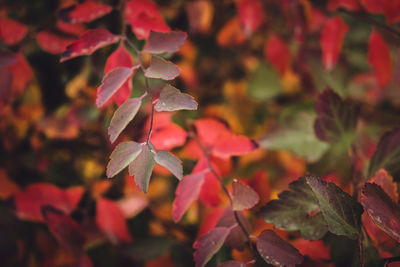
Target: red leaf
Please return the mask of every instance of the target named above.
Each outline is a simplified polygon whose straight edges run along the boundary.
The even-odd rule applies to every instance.
[[[124,67],[119,67],[114,69],[105,75],[102,81],[101,86],[97,89],[96,100],[96,104],[99,108],[105,105],[114,95],[124,84],[131,76],[133,74],[134,68]]]
[[[108,238],[114,244],[122,242],[131,242],[132,239],[130,234],[126,223],[124,214],[115,202],[104,198],[99,198],[96,203],[96,222],[98,226]]]
[[[249,209],[253,207],[258,203],[260,199],[257,193],[250,187],[237,181],[238,180],[234,180],[232,186],[233,186],[232,197],[232,209],[234,210],[238,210]]]
[[[105,29],[98,28],[100,29],[89,30],[84,33],[80,36],[80,39],[68,45],[65,51],[62,55],[60,61],[63,62],[72,58],[84,55],[90,55],[98,49],[107,45],[118,42],[121,36],[114,35]]]
[[[37,183],[30,185],[24,190],[16,194],[14,198],[14,203],[16,211],[15,210],[16,214],[19,218],[34,221],[43,221],[41,209],[42,206],[51,206],[68,214],[72,209],[68,197],[64,191],[54,185],[45,183]]]
[[[184,144],[186,140],[187,134],[182,128],[175,124],[171,122],[171,113],[167,112],[161,112],[155,114],[154,119],[154,126],[152,134],[150,139],[156,150],[164,150],[168,151],[175,147],[180,146]],[[148,131],[150,123],[150,119],[149,119],[146,127],[146,131]]]
[[[21,41],[23,39],[26,34],[28,30],[27,26],[24,25],[16,21],[7,18],[4,18],[0,19],[0,40],[2,40],[8,45],[14,45]]]
[[[38,43],[43,50],[49,53],[54,54],[59,54],[63,52],[69,43],[70,43],[75,40],[74,39],[62,36],[58,34],[52,33],[48,31],[42,31],[37,34],[36,38]]]
[[[400,21],[400,1],[394,0],[382,0],[381,3],[383,10],[384,14],[386,18],[389,23],[395,23]]]
[[[175,222],[177,222],[181,219],[183,215],[194,201],[198,199],[204,180],[204,172],[199,172],[184,177],[179,184],[176,190],[176,197],[173,203],[173,208],[172,215]]]
[[[59,17],[65,22],[74,24],[75,23],[89,22],[101,17],[111,12],[113,7],[97,2],[92,1],[88,1],[81,4],[74,5],[60,10],[59,13]]]
[[[378,14],[383,12],[383,8],[382,1],[380,0],[360,0],[362,5],[363,5],[366,10],[370,13]]]
[[[160,13],[156,5],[152,1],[148,0],[131,0],[126,3],[125,10],[125,17],[128,22],[131,26],[132,30],[138,39],[147,39],[149,36],[151,30],[158,32],[168,32],[170,29],[165,23],[163,18]]]
[[[133,62],[130,53],[126,50],[125,46],[122,45],[112,53],[107,59],[104,71],[105,74],[113,70],[118,67],[133,67]],[[129,78],[114,95],[111,99],[119,105],[121,105],[128,99],[131,94],[132,85],[131,83],[131,79]]]
[[[208,118],[198,119],[194,124],[198,135],[200,140],[205,146],[209,147],[215,144],[215,143],[221,135],[229,134],[230,132],[229,128],[222,122],[216,119]]]
[[[367,61],[373,66],[378,83],[381,86],[385,86],[391,81],[393,73],[393,64],[391,56],[390,49],[383,39],[377,32],[378,31],[373,30],[370,36],[369,41],[369,47]]]
[[[69,34],[76,35],[80,35],[86,30],[84,25],[80,24],[75,24],[67,23],[59,19],[58,21],[57,19],[57,28],[62,31]]]
[[[237,5],[237,7],[239,15],[240,22],[246,35],[250,35],[258,29],[261,24],[262,23],[264,14],[263,13],[263,6],[262,6],[260,1],[256,0],[240,0]]]
[[[67,188],[65,191],[65,193],[69,201],[70,206],[74,209],[77,207],[85,191],[84,187],[82,186],[75,186],[73,187]]]
[[[226,159],[232,156],[238,156],[250,153],[259,147],[257,142],[249,138],[244,136],[240,136],[232,134],[227,134],[229,135],[224,135],[220,137],[213,148],[212,153],[214,156]]]
[[[321,36],[322,56],[323,66],[329,71],[333,69],[336,64],[338,60],[344,38],[348,30],[348,27],[343,20],[339,17],[335,17],[328,20],[325,25],[322,31]]]
[[[397,190],[397,186],[392,177],[386,170],[382,169],[381,169],[372,177],[367,181],[370,183],[375,183],[382,187],[386,194],[388,194],[395,203],[398,199],[399,195]]]
[[[201,189],[200,196],[200,200],[205,204],[212,206],[216,206],[221,202],[220,193],[221,187],[220,183],[218,179],[209,169],[207,160],[203,154],[194,168],[192,173],[196,173],[204,170],[204,182]],[[215,163],[211,162],[214,170],[221,176],[219,169]]]
[[[222,246],[232,227],[228,228],[229,227],[217,227],[207,233],[196,240],[193,246],[196,250],[194,254],[195,266],[198,267],[203,267]]]
[[[301,238],[297,238],[293,243],[293,244],[300,252],[303,256],[307,256],[312,259],[314,260],[318,260],[325,261],[330,259],[330,251],[329,247],[324,244],[322,240],[311,241]]]
[[[217,37],[217,41],[218,45],[225,47],[230,47],[230,46],[242,44],[245,41],[246,37],[244,33],[243,32],[242,27],[240,27],[240,22],[238,17],[234,17],[226,23],[218,33]]]
[[[290,51],[288,46],[282,39],[275,35],[270,35],[272,36],[269,36],[265,44],[264,49],[264,54],[266,58],[276,70],[280,75],[283,75],[290,65],[291,55]]]
[[[173,31],[165,33],[159,33],[151,30],[150,35],[145,47],[144,51],[148,53],[158,54],[167,53],[173,53],[179,50],[179,49],[184,43],[188,35],[184,32],[177,31]]]
[[[83,253],[83,246],[85,242],[85,236],[79,224],[67,215],[61,211],[54,208],[50,206],[44,206],[41,210],[44,219],[50,231],[60,244],[64,247],[73,252],[75,256],[81,256]]]
[[[224,209],[219,207],[216,208],[211,211],[212,212],[207,213],[199,228],[197,235],[197,237],[201,236],[208,232],[212,229],[215,228],[216,225],[224,211]]]
[[[328,5],[327,7],[329,11],[334,11],[340,8],[342,8],[352,12],[360,10],[360,5],[357,0],[329,0]]]
[[[29,64],[22,53],[18,53],[18,60],[17,62],[13,64],[8,66],[8,70],[12,73],[13,77],[12,85],[12,89],[14,94],[19,95],[26,87],[31,80],[33,76],[33,72]]]

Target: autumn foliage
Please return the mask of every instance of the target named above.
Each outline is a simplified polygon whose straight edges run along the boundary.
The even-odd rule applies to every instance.
[[[192,1],[106,0],[14,1],[6,0],[0,4],[0,253],[3,266],[202,266],[238,267],[253,266],[398,266],[400,261],[400,209],[398,187],[400,173],[400,1],[392,0],[279,0]]]

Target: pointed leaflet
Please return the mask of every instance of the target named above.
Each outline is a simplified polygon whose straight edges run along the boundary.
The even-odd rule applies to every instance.
[[[141,144],[131,141],[127,142],[120,143],[116,148],[115,148],[110,157],[110,160],[107,166],[107,177],[110,178],[114,176],[124,169],[126,167],[141,153],[142,149],[142,144]]]
[[[72,58],[84,55],[90,55],[98,49],[107,45],[118,42],[120,38],[119,36],[112,34],[105,29],[98,28],[100,29],[89,30],[83,33],[78,40],[72,43],[67,46],[65,51],[62,55],[60,61],[61,62],[68,60]]]
[[[90,1],[88,1],[81,4],[70,6],[66,8],[61,9],[58,14],[59,18],[65,22],[73,24],[78,23],[89,22],[101,17],[111,12],[113,7],[101,3]]]
[[[322,58],[324,68],[329,71],[333,69],[336,64],[338,60],[344,38],[348,30],[348,27],[343,20],[339,17],[329,18],[326,23],[322,31],[321,36]]]
[[[178,67],[174,64],[173,63],[162,58],[157,56],[152,56],[151,61],[149,66],[145,71],[144,73],[146,77],[151,78],[157,78],[165,80],[172,80],[176,78],[179,74],[180,71]]]
[[[194,253],[195,267],[202,267],[206,265],[206,264],[212,257],[222,246],[232,227],[228,228],[229,227],[217,227],[204,235],[198,238],[195,242],[193,246],[196,250]]]
[[[374,69],[377,80],[380,86],[385,86],[391,81],[393,73],[393,64],[391,56],[391,52],[390,49],[383,39],[376,30],[373,30],[370,36],[369,41],[369,46],[367,59],[369,63]]]
[[[178,31],[173,31],[164,33],[152,31],[150,31],[150,35],[147,41],[146,46],[143,51],[149,53],[158,54],[167,53],[173,53],[179,50],[179,49],[184,43],[188,35],[184,32]]]
[[[247,137],[233,134],[228,134],[226,135],[221,135],[213,148],[211,153],[215,156],[222,159],[226,159],[232,156],[238,156],[247,154],[257,149],[259,146],[257,142]]]
[[[121,242],[130,242],[132,239],[127,226],[123,212],[121,210],[116,203],[108,199],[104,198],[99,198],[96,203],[96,223],[99,228],[108,238],[112,243],[117,244]]]
[[[272,223],[276,226],[274,227],[283,228],[288,231],[294,231],[299,230],[304,238],[311,240],[317,240],[322,238],[328,230],[328,227],[320,210],[318,202],[313,192],[306,182],[305,178],[302,177],[288,185],[291,191],[284,191],[279,194],[279,199],[271,200],[261,211],[261,215],[267,223]]]
[[[154,160],[155,158],[156,163],[166,168],[180,180],[182,179],[183,173],[182,167],[182,163],[180,160],[170,153],[166,151],[158,151],[155,155]]]
[[[311,187],[319,204],[320,209],[328,226],[330,232],[339,235],[344,235],[352,239],[357,239],[360,232],[362,208],[360,204],[355,201],[352,197],[343,191],[333,183],[328,183],[318,178],[307,175],[306,180],[307,184]]]
[[[102,81],[102,85],[97,89],[96,104],[98,107],[102,107],[121,87],[125,82],[132,74],[135,68],[119,67],[111,71],[105,75]]]
[[[244,32],[246,35],[250,35],[258,29],[262,22],[264,16],[263,13],[263,7],[260,1],[258,0],[242,0],[237,2],[237,7],[239,15],[240,22]]]
[[[70,217],[61,211],[50,206],[43,206],[41,209],[45,223],[48,225],[49,230],[60,244],[69,250],[74,253],[75,256],[80,256],[83,252],[83,246],[85,242],[85,236],[79,224]]]
[[[132,119],[134,118],[138,111],[141,105],[142,98],[141,97],[139,98],[133,98],[129,99],[116,110],[111,120],[110,125],[108,129],[108,133],[110,136],[110,140],[113,144],[118,137]]]
[[[232,209],[235,210],[240,210],[249,209],[255,206],[259,201],[259,197],[257,193],[250,187],[236,180],[234,180],[232,184],[233,188],[232,197]]]
[[[341,142],[345,142],[349,145],[353,141],[355,128],[356,127],[359,108],[350,102],[342,100],[333,90],[329,89],[323,92],[318,98],[316,105],[317,118],[314,125],[315,134],[319,139],[330,143]]]
[[[383,169],[387,170],[393,177],[398,177],[400,173],[400,127],[399,127],[387,132],[382,136],[378,144],[378,146],[370,162],[368,173],[369,177],[375,174],[378,170]]]
[[[37,41],[40,47],[45,51],[52,54],[59,54],[63,52],[67,46],[69,44],[75,40],[69,37],[64,36],[60,34],[53,33],[49,31],[40,31],[36,36]]]
[[[148,187],[153,168],[155,164],[154,155],[150,148],[148,144],[142,142],[141,147],[141,151],[139,155],[129,165],[129,175],[134,176],[135,182],[142,191],[146,193],[148,192]]]
[[[160,95],[155,106],[155,110],[159,112],[164,111],[187,110],[197,110],[197,102],[193,98],[193,97],[187,94],[181,93],[180,90],[168,84],[166,84],[161,91]]]
[[[296,248],[284,240],[279,237],[276,233],[271,230],[265,230],[258,236],[257,241],[257,250],[261,256],[266,262],[275,266],[282,266],[293,267],[297,264],[302,263],[303,257]]]
[[[178,222],[189,207],[199,196],[204,180],[204,173],[203,171],[196,173],[184,177],[176,189],[176,197],[173,203],[173,213],[172,215],[175,222]]]
[[[374,183],[367,183],[362,187],[360,199],[362,204],[376,225],[383,231],[398,242],[400,242],[400,206],[398,205],[383,191],[381,187]]]
[[[7,18],[4,18],[0,19],[0,41],[4,41],[7,45],[14,45],[20,42],[24,37],[28,31],[28,27],[16,21]]]

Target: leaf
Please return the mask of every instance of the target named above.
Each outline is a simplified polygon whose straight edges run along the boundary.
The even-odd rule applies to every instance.
[[[162,166],[166,168],[180,180],[182,179],[183,174],[182,163],[180,160],[170,153],[166,151],[157,151],[154,158],[156,162],[157,163]]]
[[[361,191],[360,201],[376,225],[383,231],[398,242],[400,242],[400,207],[383,191],[381,187],[374,183],[365,183]]]
[[[123,198],[123,199],[118,200],[117,204],[119,208],[122,212],[125,218],[130,218],[134,217],[147,207],[149,205],[149,201],[147,197],[146,197],[141,194],[135,194]]]
[[[73,24],[78,23],[89,22],[97,19],[111,12],[112,11],[112,7],[98,2],[88,1],[81,4],[73,5],[66,8],[61,9],[58,14],[58,15],[62,21]]]
[[[265,230],[258,236],[256,246],[257,246],[257,250],[261,256],[266,262],[275,266],[285,266],[289,267],[298,264],[302,263],[303,257],[296,248],[291,245],[287,242],[279,237],[276,233],[271,230]]]
[[[393,75],[393,62],[391,57],[391,53],[390,49],[383,39],[376,30],[373,30],[370,36],[369,41],[369,46],[367,59],[369,63],[374,69],[375,73],[379,86],[383,87],[388,84],[391,80]]]
[[[295,231],[299,230],[303,237],[310,240],[317,240],[322,238],[328,230],[328,228],[316,198],[313,192],[306,182],[306,178],[302,177],[297,180],[289,184],[290,191],[283,191],[278,195],[279,199],[269,201],[266,206],[262,208],[261,213],[262,218],[268,223],[272,223],[276,226],[274,227],[283,228],[288,231]]]
[[[4,49],[0,49],[0,68],[15,64],[18,60],[18,55],[10,51]]]
[[[68,34],[75,35],[79,36],[81,34],[86,30],[84,25],[82,24],[75,24],[67,23],[60,19],[58,19],[57,22],[57,29],[58,29],[63,32]]]
[[[237,7],[239,15],[240,22],[243,28],[244,32],[247,36],[251,35],[254,32],[259,28],[263,20],[264,16],[263,11],[263,7],[260,1],[256,0],[242,0],[237,2]]]
[[[162,58],[157,56],[152,56],[151,61],[149,66],[145,71],[144,73],[146,77],[151,78],[157,78],[165,80],[172,80],[176,78],[179,74],[180,71],[178,67],[174,64],[173,63]]]
[[[227,134],[225,135],[221,135],[216,142],[212,150],[212,154],[217,157],[224,159],[226,159],[232,156],[238,156],[248,154],[253,151],[257,149],[259,146],[257,142],[247,137],[233,134]]]
[[[181,93],[180,90],[168,84],[162,88],[159,98],[155,106],[156,111],[160,112],[163,111],[189,110],[196,110],[198,105],[197,104],[193,97],[187,94]]]
[[[15,45],[18,43],[24,38],[28,31],[28,27],[16,21],[6,18],[1,18],[0,21],[0,40],[4,41],[7,45]]]
[[[351,144],[355,136],[354,132],[356,127],[359,109],[359,107],[351,103],[352,102],[342,100],[333,90],[329,89],[323,92],[318,98],[316,105],[317,118],[314,125],[315,134],[319,139],[330,143],[343,142],[348,145]]]
[[[251,226],[249,222],[246,218],[241,211],[233,211],[231,207],[227,207],[223,213],[220,217],[215,227],[230,227],[232,228],[224,243],[233,248],[238,250],[243,251],[245,247],[248,240],[246,235],[238,224],[236,218],[238,218],[248,233],[252,232]]]
[[[292,152],[298,156],[306,159],[308,163],[313,163],[317,161],[322,157],[329,147],[329,145],[319,140],[314,133],[314,126],[315,114],[310,112],[296,110],[295,114],[288,120],[282,122],[269,132],[259,142],[261,147],[268,150],[287,150]]]
[[[37,41],[40,47],[45,51],[52,54],[59,54],[66,50],[67,45],[76,40],[69,37],[67,37],[47,31],[40,31],[36,36]]]
[[[97,89],[96,104],[99,108],[106,104],[109,99],[115,94],[128,79],[133,73],[134,68],[122,67],[118,67],[106,74],[102,81],[102,85]]]
[[[279,37],[273,34],[269,36],[265,43],[264,48],[264,53],[265,57],[280,75],[283,75],[290,66],[291,58],[291,53],[287,44]]]
[[[80,256],[83,252],[83,246],[86,240],[85,236],[79,224],[67,215],[61,211],[51,206],[43,206],[41,209],[45,223],[48,225],[49,230],[60,244],[69,250],[74,253],[75,256]]]
[[[185,32],[177,31],[173,31],[164,33],[151,31],[145,47],[143,51],[149,53],[156,54],[169,53],[173,53],[179,50],[179,49],[184,43],[186,41],[187,35]]]
[[[240,210],[249,209],[255,206],[259,201],[259,197],[257,193],[250,187],[242,183],[235,180],[234,180],[232,184],[233,188],[232,197],[232,209],[235,210]]]
[[[327,20],[323,29],[321,33],[321,41],[320,39],[322,50],[322,57],[323,65],[326,70],[331,71],[335,66],[338,60],[344,38],[348,31],[348,27],[345,23],[341,18],[337,16]]]
[[[107,177],[110,178],[116,175],[126,167],[134,160],[138,157],[142,150],[142,144],[131,141],[128,142],[124,142],[119,144],[114,150],[110,156],[110,160],[107,166]]]
[[[390,23],[395,23],[400,21],[400,3],[399,1],[387,0],[383,0],[379,3],[382,5],[383,12],[385,16],[387,21]]]
[[[123,213],[116,203],[108,199],[104,198],[98,198],[96,202],[96,223],[99,228],[108,238],[113,244],[117,244],[123,242],[131,242],[132,240],[131,236],[128,229],[125,219],[125,217]]]
[[[375,173],[376,174],[367,181],[370,183],[375,183],[380,186],[391,199],[396,202],[398,200],[399,196],[397,189],[397,183],[393,181],[393,177],[389,175],[387,171],[383,169],[380,169],[379,171]]]
[[[303,256],[306,256],[314,260],[319,261],[326,261],[330,260],[330,250],[329,246],[325,245],[323,241],[322,240],[310,241],[302,238],[298,238],[292,243],[299,251]]]
[[[231,229],[227,227],[216,227],[204,235],[198,238],[195,242],[193,246],[195,250],[194,254],[195,266],[198,267],[202,267],[206,265],[206,264],[212,257],[222,246]]]
[[[355,201],[352,197],[343,191],[333,183],[328,183],[318,178],[310,176],[306,176],[306,183],[311,187],[319,204],[320,209],[328,226],[329,231],[337,235],[344,235],[352,239],[357,239],[360,232],[362,208],[360,204]]]
[[[133,98],[129,99],[116,110],[111,120],[110,125],[108,129],[108,133],[110,136],[110,140],[113,144],[115,141],[128,124],[135,116],[140,108],[142,100],[141,96],[140,98]]]
[[[150,149],[149,145],[145,143],[141,143],[141,151],[139,155],[129,164],[129,175],[134,176],[135,182],[142,191],[146,193],[148,192],[148,187],[153,168],[155,164],[154,156]]]
[[[173,203],[172,216],[175,222],[179,221],[192,203],[198,198],[204,181],[204,172],[202,171],[183,177],[182,181],[179,183],[176,189],[176,197]]]
[[[274,69],[270,65],[264,64],[260,64],[251,76],[249,83],[248,90],[248,94],[253,98],[259,101],[266,101],[271,99],[275,97],[281,93],[283,89],[282,85],[278,76]]]
[[[347,10],[352,12],[359,11],[361,7],[357,0],[329,0],[327,8],[330,11],[334,11],[340,8],[343,8]]]
[[[392,130],[385,133],[381,138],[379,142],[376,150],[370,162],[368,173],[368,177],[369,177],[376,173],[378,170],[383,169],[387,170],[393,177],[398,177],[400,173],[400,127],[396,127],[396,128]]]
[[[232,260],[224,262],[223,262],[218,265],[218,267],[245,267],[247,266],[246,263],[241,262]]]
[[[65,50],[61,57],[60,62],[63,62],[72,58],[84,55],[90,55],[98,49],[113,43],[119,42],[120,36],[112,34],[105,29],[99,28],[100,29],[89,30],[83,33],[78,40],[68,45]]]

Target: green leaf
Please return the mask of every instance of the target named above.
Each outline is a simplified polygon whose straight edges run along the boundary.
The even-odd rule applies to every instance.
[[[320,209],[328,226],[330,232],[339,235],[343,235],[353,239],[357,239],[360,232],[361,220],[361,215],[363,212],[362,206],[354,200],[351,196],[344,192],[337,186],[333,183],[328,183],[318,178],[310,176],[306,176],[306,183],[311,187],[319,204]]]
[[[320,209],[318,201],[310,187],[306,182],[306,178],[302,177],[288,185],[291,191],[284,191],[279,194],[279,199],[270,201],[261,211],[261,215],[267,223],[271,223],[275,224],[275,227],[282,228],[288,231],[294,231],[299,230],[303,237],[310,240],[317,240],[322,238],[328,230],[327,225],[322,214],[319,210]]]
[[[329,88],[323,92],[318,98],[316,105],[316,111],[318,116],[315,122],[314,127],[316,136],[321,140],[331,143],[343,142],[350,146],[354,139],[355,135],[355,130],[358,116],[359,108],[351,102],[342,100],[339,95]]]
[[[289,120],[282,123],[260,140],[260,147],[271,150],[287,150],[295,154],[300,157],[305,158],[308,162],[313,163],[320,159],[327,150],[329,145],[319,140],[314,134],[314,122],[316,115],[310,112],[301,111],[303,112],[298,112]]]
[[[107,166],[107,177],[110,178],[116,175],[126,167],[141,153],[142,149],[142,145],[132,141],[124,142],[119,144],[114,150],[110,156],[110,160]]]
[[[150,148],[148,144],[142,142],[141,146],[141,150],[140,154],[136,158],[136,159],[129,164],[129,175],[134,176],[135,182],[142,191],[146,193],[148,192],[149,183],[153,168],[155,164],[154,155]]]
[[[162,166],[166,168],[180,180],[182,179],[183,174],[182,163],[180,160],[170,153],[166,151],[158,151],[155,156],[154,158],[156,162],[157,163]]]
[[[255,71],[250,79],[248,91],[249,95],[254,98],[262,101],[269,100],[280,94],[282,91],[282,86],[279,77],[275,71],[270,65],[266,64],[261,64]]]
[[[166,84],[162,90],[155,106],[155,110],[159,112],[164,111],[188,110],[196,110],[198,105],[197,104],[193,97],[187,94],[183,93],[178,89],[168,84]]]
[[[132,119],[134,118],[138,111],[141,105],[142,98],[131,98],[124,102],[115,112],[111,120],[110,125],[108,129],[108,133],[110,136],[110,140],[113,144],[118,137]]]
[[[375,174],[378,170],[383,169],[387,170],[393,177],[398,177],[400,174],[400,127],[399,127],[387,132],[382,136],[380,140],[377,148],[371,160],[368,172],[368,178]]]

